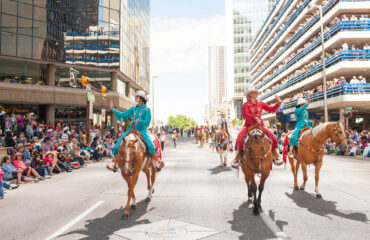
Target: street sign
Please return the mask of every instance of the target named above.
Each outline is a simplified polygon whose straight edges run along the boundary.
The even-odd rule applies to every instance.
[[[102,122],[105,122],[106,113],[105,109],[102,109]]]
[[[95,95],[89,92],[87,94],[87,98],[89,102],[95,103]]]
[[[352,107],[346,107],[346,110],[352,110]]]
[[[90,120],[93,119],[93,102],[90,101],[89,104],[89,118]]]

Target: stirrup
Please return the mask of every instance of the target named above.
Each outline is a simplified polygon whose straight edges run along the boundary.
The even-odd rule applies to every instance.
[[[156,162],[155,167],[158,172],[161,171],[161,170],[164,166],[164,162],[162,161],[158,162]]]
[[[115,164],[111,162],[107,164],[106,167],[108,170],[115,172],[117,172],[117,168],[116,164]]]
[[[280,166],[284,163],[279,156],[277,159],[276,157],[273,161],[276,166]]]
[[[235,160],[235,158],[231,164],[231,167],[235,169],[238,169],[240,166],[240,162]]]

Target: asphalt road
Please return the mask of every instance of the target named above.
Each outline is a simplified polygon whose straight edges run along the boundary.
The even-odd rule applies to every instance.
[[[305,191],[293,192],[293,179],[289,166],[274,168],[265,186],[262,202],[264,213],[257,217],[253,216],[251,206],[247,204],[247,191],[242,172],[238,179],[234,171],[227,167],[218,167],[218,156],[207,148],[201,149],[192,141],[180,141],[177,149],[169,148],[164,152],[165,168],[158,176],[152,201],[148,204],[144,200],[147,194],[145,177],[143,173],[135,190],[138,202],[136,210],[132,210],[128,221],[120,220],[126,199],[127,185],[119,174],[114,174],[105,169],[105,163],[92,163],[86,168],[59,175],[42,182],[22,185],[18,190],[6,191],[5,200],[0,201],[0,239],[48,239],[59,236],[55,239],[92,239],[96,240],[117,239],[264,239],[369,239],[370,233],[369,221],[370,213],[370,161],[351,158],[338,158],[330,156],[325,157],[320,180],[320,190],[324,199],[316,199],[314,195],[314,186],[313,167],[309,167],[309,178]]]

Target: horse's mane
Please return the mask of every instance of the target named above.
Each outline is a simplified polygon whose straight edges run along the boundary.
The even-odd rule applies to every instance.
[[[317,137],[318,134],[322,133],[322,131],[324,131],[328,125],[335,124],[335,122],[327,122],[322,124],[321,124],[312,129],[312,133],[314,137]]]

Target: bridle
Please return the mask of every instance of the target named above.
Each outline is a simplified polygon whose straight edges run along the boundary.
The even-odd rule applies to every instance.
[[[259,135],[255,134],[253,136],[248,134],[247,147],[245,150],[248,155],[251,162],[258,160],[261,162],[261,166],[262,164],[264,159],[269,156],[272,152],[271,142],[263,133],[262,135],[263,137],[259,140],[257,139],[259,138],[255,137]],[[250,154],[252,147],[251,148],[252,143],[259,143],[261,142],[263,143],[262,154],[259,156]],[[269,149],[267,152],[266,148],[266,144],[262,141],[266,141],[267,139],[268,149]],[[254,172],[256,171],[252,168],[252,169]]]

